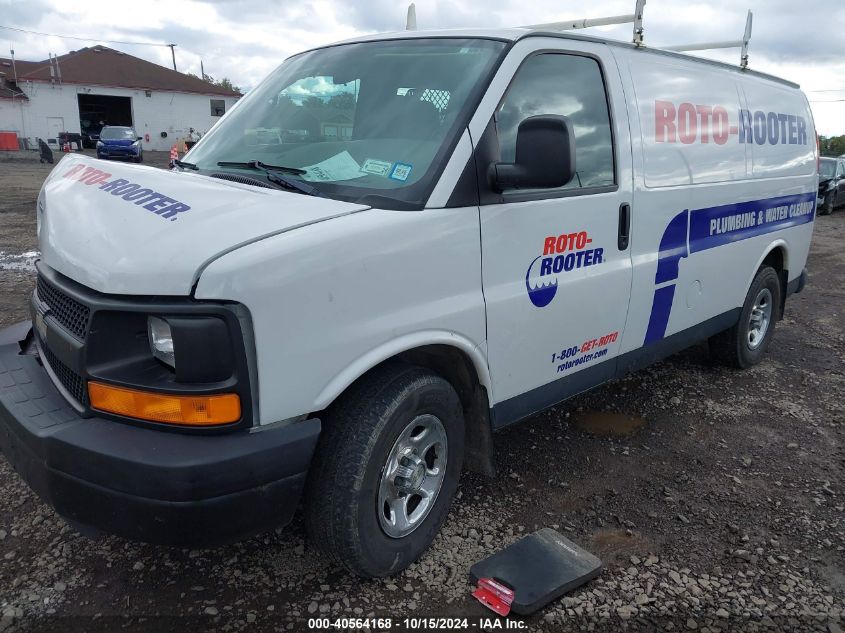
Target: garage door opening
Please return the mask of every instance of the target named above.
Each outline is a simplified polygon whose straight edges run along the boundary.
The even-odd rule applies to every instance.
[[[98,139],[101,128],[105,125],[124,126],[133,126],[131,102],[131,97],[124,97],[88,94],[78,94],[78,101],[80,120],[80,125],[84,146],[93,147]]]

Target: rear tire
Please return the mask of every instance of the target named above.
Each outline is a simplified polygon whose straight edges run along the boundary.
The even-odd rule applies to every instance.
[[[779,275],[772,267],[764,266],[759,269],[748,291],[738,322],[731,328],[709,339],[710,356],[719,363],[738,368],[744,369],[757,364],[761,361],[771,342],[779,312],[781,303],[782,290]]]
[[[380,577],[395,574],[414,562],[429,546],[445,521],[460,477],[464,444],[464,423],[461,404],[453,387],[443,378],[427,369],[396,363],[390,363],[375,370],[355,384],[326,412],[323,428],[310,471],[304,499],[305,524],[311,540],[319,549],[357,575],[368,577]]]

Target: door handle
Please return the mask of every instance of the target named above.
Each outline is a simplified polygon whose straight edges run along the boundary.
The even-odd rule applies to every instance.
[[[626,250],[628,248],[630,240],[631,218],[631,205],[628,203],[621,204],[619,209],[618,238],[618,249],[622,251]]]

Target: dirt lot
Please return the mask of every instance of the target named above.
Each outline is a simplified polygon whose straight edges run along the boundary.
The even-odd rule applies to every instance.
[[[711,365],[702,346],[581,397],[495,437],[498,475],[493,481],[466,474],[446,527],[426,556],[396,579],[363,582],[334,567],[308,546],[298,520],[289,528],[221,549],[204,551],[159,548],[105,536],[93,541],[75,533],[31,492],[0,457],[0,630],[306,630],[308,617],[393,617],[395,630],[405,630],[404,617],[468,615],[471,629],[487,612],[470,597],[469,565],[540,526],[552,526],[600,556],[606,566],[600,578],[525,621],[525,630],[814,630],[838,632],[845,602],[845,291],[845,210],[817,219],[808,289],[791,299],[766,363],[742,374]],[[37,192],[49,169],[32,159],[0,155],[0,327],[24,319],[36,249],[34,211]],[[146,161],[164,164],[167,158],[149,153]]]

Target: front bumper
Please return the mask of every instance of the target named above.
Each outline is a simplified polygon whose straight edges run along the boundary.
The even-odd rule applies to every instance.
[[[44,501],[72,523],[151,543],[182,546],[209,546],[226,543],[290,521],[297,506],[321,426],[317,418],[275,427],[210,436],[184,434],[134,426],[100,418],[82,418],[60,395],[35,355],[21,355],[19,344],[7,342],[23,328],[0,331],[0,449],[14,469]]]
[[[97,158],[137,158],[141,153],[141,149],[125,148],[97,148]]]

